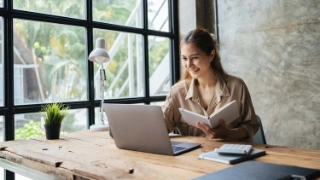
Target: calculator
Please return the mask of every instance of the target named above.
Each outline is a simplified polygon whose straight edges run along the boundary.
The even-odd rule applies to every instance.
[[[219,153],[232,154],[249,154],[252,148],[252,145],[233,144],[225,144],[219,148],[217,148],[216,147],[215,152]]]

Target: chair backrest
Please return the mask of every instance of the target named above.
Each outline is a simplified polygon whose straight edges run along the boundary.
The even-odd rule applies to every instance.
[[[258,123],[259,121],[260,126],[259,130],[257,132],[253,137],[253,143],[258,144],[267,144],[266,141],[263,129],[261,120],[259,116],[257,115],[256,115]]]

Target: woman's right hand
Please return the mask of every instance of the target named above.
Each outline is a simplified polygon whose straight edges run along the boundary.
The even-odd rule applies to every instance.
[[[224,120],[220,120],[220,126],[219,126],[216,128],[212,128],[208,125],[203,123],[197,122],[197,124],[198,128],[202,130],[206,135],[207,138],[212,139],[218,139],[216,138],[224,139],[228,139],[231,131],[226,125],[225,121]]]

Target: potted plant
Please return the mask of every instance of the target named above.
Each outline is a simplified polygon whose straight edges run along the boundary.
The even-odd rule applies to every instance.
[[[60,135],[60,132],[61,124],[64,118],[67,116],[69,108],[68,106],[66,107],[63,105],[59,103],[53,103],[51,104],[47,104],[42,106],[41,111],[43,112],[45,132],[47,140],[58,139],[59,139]]]

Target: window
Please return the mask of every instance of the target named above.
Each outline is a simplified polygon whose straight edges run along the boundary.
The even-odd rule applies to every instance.
[[[99,0],[96,0],[92,1],[93,10],[92,12],[93,20],[96,21],[108,23],[112,24],[129,26],[134,27],[142,28],[143,26],[143,14],[142,1],[138,0],[123,0],[111,1]]]
[[[3,51],[3,19],[4,18],[0,17],[0,107],[4,105],[4,80],[3,76],[4,77],[3,56],[4,56]]]
[[[15,117],[15,139],[29,139],[31,138],[45,136],[44,127],[44,123],[43,114],[40,112],[36,113],[32,113],[16,114]],[[86,129],[87,125],[87,110],[85,109],[77,109],[75,110],[69,110],[68,113],[67,117],[63,120],[61,128],[61,134],[65,134],[77,131]]]
[[[160,37],[154,36],[150,36],[148,37],[149,45],[148,47],[149,51],[149,83],[150,95],[154,96],[155,95],[165,95],[168,93],[170,86],[171,88],[170,79],[170,64],[169,39],[167,38]]]
[[[101,116],[100,107],[96,107],[95,110],[95,124],[99,124],[101,121]],[[108,125],[107,117],[105,113],[103,113],[103,119],[105,124]]]
[[[99,64],[88,61],[88,55],[95,45],[95,40],[99,37],[106,39],[106,49],[110,55],[111,61],[103,65],[106,72],[106,77],[104,93],[104,101],[147,104],[164,101],[170,87],[179,77],[175,71],[180,72],[173,67],[179,67],[178,62],[173,61],[176,52],[178,35],[174,28],[173,21],[177,14],[169,14],[177,11],[177,3],[172,0],[133,0],[111,1],[93,0],[87,5],[85,0],[55,1],[39,0],[35,1],[19,0],[9,0],[4,4],[1,0],[0,34],[0,116],[7,119],[8,127],[15,127],[7,130],[5,140],[15,139],[16,133],[26,129],[31,124],[41,129],[42,125],[40,109],[44,103],[61,102],[71,107],[73,121],[66,124],[66,133],[88,128],[96,119],[95,111],[100,107]],[[77,114],[81,114],[84,118],[77,119]],[[11,108],[19,107],[12,113]],[[85,14],[89,11],[93,14]]]
[[[0,177],[3,178],[4,176],[4,169],[0,167]]]
[[[4,129],[5,131],[4,126],[5,128],[4,123],[4,116],[0,116],[0,142],[3,142],[4,140]]]
[[[66,1],[62,0],[14,0],[13,3],[13,8],[16,9],[20,10],[33,12],[47,14],[51,15],[55,15],[74,18],[81,19],[85,19],[85,13],[86,5],[85,0],[70,0]]]
[[[59,102],[70,107],[69,115],[62,123],[62,133],[69,133],[85,129],[99,120],[100,102],[100,64],[88,61],[88,55],[95,47],[95,40],[100,37],[105,38],[107,51],[112,60],[103,64],[106,75],[104,94],[104,102],[146,104],[150,104],[164,101],[171,85],[179,79],[179,61],[172,61],[179,58],[178,29],[174,24],[177,20],[177,2],[173,0],[84,0],[8,0],[4,2],[0,0],[0,112],[0,134],[3,141],[18,139],[27,139],[31,137],[44,136],[41,106],[47,103]]]
[[[106,48],[110,56],[111,60],[107,63],[105,63],[106,78],[105,95],[106,99],[116,98],[133,97],[141,97],[145,96],[144,77],[144,67],[143,62],[144,58],[143,49],[143,36],[139,34],[121,32],[104,30],[100,29],[94,29],[93,34],[94,40],[100,37],[104,37],[106,40]],[[100,66],[97,62],[94,65],[94,78],[95,86],[98,87],[100,83],[100,76],[99,72]],[[95,95],[100,94],[100,88],[95,88]],[[96,99],[101,99],[99,95]]]
[[[168,22],[168,0],[148,0],[148,28],[153,30],[164,31],[168,32],[169,31]]]
[[[14,88],[15,100],[15,104],[19,105],[23,104],[65,101],[87,100],[87,96],[86,73],[87,65],[85,36],[86,32],[84,27],[66,25],[18,19],[14,19],[14,71],[15,75],[14,80],[15,84]]]

